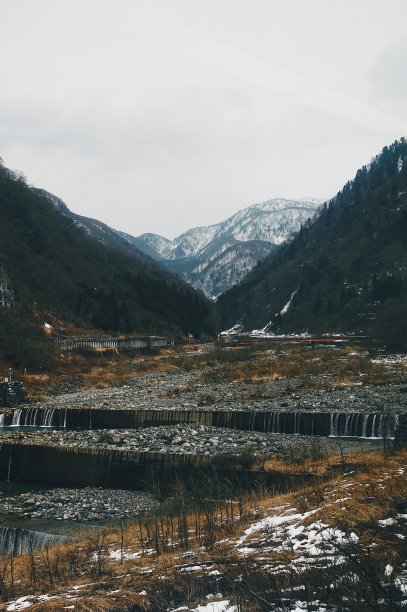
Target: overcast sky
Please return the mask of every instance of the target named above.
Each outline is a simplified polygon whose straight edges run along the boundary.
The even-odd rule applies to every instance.
[[[136,235],[148,231],[172,237],[191,227],[219,222],[247,205],[274,197],[330,197],[385,145],[407,133],[407,0],[130,0],[1,0],[0,27],[1,76],[0,87],[0,154],[9,168],[22,170],[30,182],[60,196],[74,212],[101,219],[112,226]]]

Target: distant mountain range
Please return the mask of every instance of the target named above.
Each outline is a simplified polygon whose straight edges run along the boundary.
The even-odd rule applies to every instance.
[[[315,333],[350,332],[381,338],[387,345],[407,350],[407,142],[402,139],[387,147],[367,165],[362,167],[335,197],[324,205],[313,221],[306,223],[294,238],[261,261],[241,282],[219,298],[218,305],[222,312],[225,329],[238,324],[240,329],[251,330],[255,329],[270,333],[305,332]]]
[[[120,234],[139,249],[163,265],[182,276],[192,285],[201,289],[210,297],[216,297],[237,283],[262,259],[290,237],[310,218],[314,215],[322,201],[313,199],[289,200],[280,198],[249,206],[218,224],[190,229],[173,240],[151,233],[147,233],[134,238],[126,234]]]

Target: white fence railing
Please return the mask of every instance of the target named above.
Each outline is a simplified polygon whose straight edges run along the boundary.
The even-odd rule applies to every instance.
[[[53,339],[56,346],[63,350],[70,351],[80,349],[85,349],[92,350],[101,348],[116,349],[134,348],[137,349],[164,347],[171,344],[171,340],[166,337],[159,337],[155,336],[140,338],[124,338],[102,337],[71,338],[55,335]]]

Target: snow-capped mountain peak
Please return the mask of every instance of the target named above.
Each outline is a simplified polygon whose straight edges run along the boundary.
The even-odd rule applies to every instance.
[[[144,234],[133,240],[137,246],[151,256],[163,261],[167,266],[181,274],[191,283],[203,289],[206,294],[213,297],[224,291],[237,282],[262,258],[296,232],[305,221],[314,215],[321,201],[310,199],[295,200],[283,198],[276,198],[252,205],[239,211],[221,223],[191,229],[172,240],[153,234]]]

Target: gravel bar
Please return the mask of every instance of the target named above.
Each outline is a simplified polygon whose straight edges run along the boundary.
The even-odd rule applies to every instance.
[[[32,518],[41,519],[71,520],[85,522],[103,521],[115,519],[123,519],[135,517],[148,512],[155,508],[156,502],[150,494],[144,492],[88,487],[80,489],[59,488],[36,492],[27,492],[12,496],[6,496],[0,493],[0,513],[11,514]]]
[[[360,384],[336,388],[332,388],[333,380],[328,376],[275,379],[254,384],[247,384],[240,382],[208,382],[205,378],[208,373],[213,373],[215,368],[202,367],[190,372],[155,372],[131,379],[121,386],[104,389],[83,390],[46,398],[34,406],[49,408],[71,408],[137,410],[215,409],[220,410],[273,410],[356,411],[380,411],[384,408],[397,411],[404,411],[407,407],[407,375],[404,382],[381,385],[365,385],[362,377]],[[313,382],[312,377],[318,390],[310,390]]]

